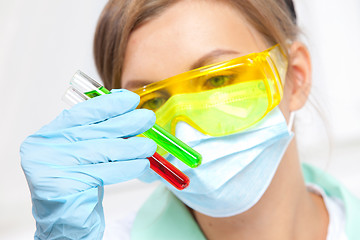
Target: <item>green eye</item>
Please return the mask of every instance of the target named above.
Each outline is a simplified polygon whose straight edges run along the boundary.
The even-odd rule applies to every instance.
[[[222,87],[228,85],[233,77],[231,76],[233,75],[221,75],[219,76],[215,76],[208,79],[205,84],[207,87],[208,88],[217,88]]]
[[[144,108],[155,111],[156,110],[162,106],[166,101],[166,99],[162,97],[155,97],[157,98],[153,98],[147,101],[143,104],[142,104],[140,108]]]

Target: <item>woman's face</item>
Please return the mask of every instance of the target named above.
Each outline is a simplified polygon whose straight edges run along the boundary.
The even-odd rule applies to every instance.
[[[166,79],[175,75],[203,66],[235,58],[255,52],[260,52],[270,47],[263,38],[244,18],[240,12],[223,1],[183,0],[173,5],[156,17],[143,24],[132,33],[129,40],[125,55],[122,77],[122,86],[127,89],[134,90],[148,84]],[[299,82],[300,90],[308,86],[305,81],[308,77],[309,69],[308,64],[309,60],[306,48],[300,44],[292,44],[290,52],[297,52],[295,59],[292,54],[291,68],[295,74],[295,82]],[[291,86],[286,86],[283,99],[280,104],[280,108],[284,116],[288,118],[289,112],[301,107],[306,99],[306,94],[299,94],[301,101],[293,101],[298,89]],[[282,179],[281,183],[290,178],[288,171],[282,170],[281,173],[277,172],[277,179]],[[291,153],[287,159],[297,159]],[[214,200],[215,198],[205,197],[200,199]],[[298,167],[298,161],[294,164]]]

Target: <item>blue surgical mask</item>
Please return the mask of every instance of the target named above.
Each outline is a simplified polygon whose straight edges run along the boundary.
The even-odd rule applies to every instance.
[[[188,167],[174,157],[170,156],[166,158],[187,175],[190,179],[190,184],[186,189],[179,191],[172,187],[168,187],[181,201],[191,208],[206,215],[213,217],[227,217],[236,215],[245,212],[258,202],[268,187],[274,175],[286,149],[292,138],[293,134],[289,130],[285,119],[278,107],[276,107],[267,116],[254,126],[240,133],[230,135],[221,137],[213,137],[205,135],[190,126],[184,122],[179,122],[176,128],[176,136],[199,152],[203,158],[202,164],[198,167],[194,169]],[[141,180],[151,180],[145,176]]]

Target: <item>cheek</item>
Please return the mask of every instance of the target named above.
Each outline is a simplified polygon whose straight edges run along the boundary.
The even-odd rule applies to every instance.
[[[290,104],[292,92],[292,86],[291,79],[287,75],[286,82],[284,88],[283,98],[280,103],[279,106],[280,109],[287,121],[289,119],[290,111]]]

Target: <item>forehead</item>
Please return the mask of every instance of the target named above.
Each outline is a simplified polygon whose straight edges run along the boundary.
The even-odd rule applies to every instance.
[[[238,52],[242,55],[263,50],[267,47],[259,33],[254,30],[247,22],[242,15],[239,10],[220,1],[198,0],[189,0],[187,1],[180,1],[167,9],[155,18],[144,24],[132,33],[129,40],[125,55],[122,79],[123,87],[127,82],[137,79],[151,81],[158,81],[186,71],[190,70],[192,64],[200,58],[208,53],[217,49],[221,49]],[[218,58],[218,60],[227,60]],[[233,56],[229,58],[237,57]]]

